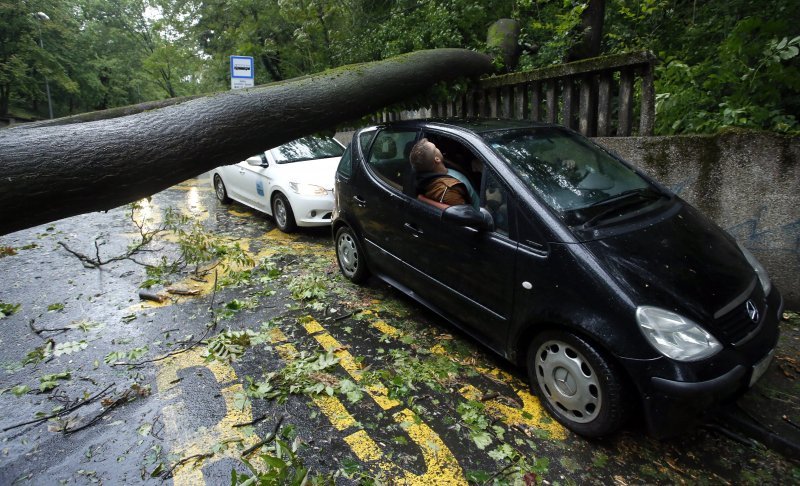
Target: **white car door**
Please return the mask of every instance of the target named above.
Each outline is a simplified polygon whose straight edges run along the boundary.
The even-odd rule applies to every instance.
[[[271,214],[271,210],[269,202],[267,198],[269,181],[269,176],[270,170],[274,164],[268,160],[264,154],[260,154],[249,158],[245,161],[239,164],[240,174],[242,181],[242,196],[247,204],[257,209]],[[270,165],[267,167],[262,166],[266,163]]]

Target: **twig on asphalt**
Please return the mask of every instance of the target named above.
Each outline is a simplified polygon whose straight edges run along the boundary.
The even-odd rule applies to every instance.
[[[208,453],[196,454],[182,459],[174,464],[174,465],[161,476],[163,479],[167,479],[171,477],[175,469],[193,460],[198,461],[208,458],[212,457],[214,455],[213,451]]]
[[[216,328],[217,324],[217,318],[214,314],[214,319],[212,324],[206,326],[206,329],[201,337],[185,348],[180,349],[154,359],[145,360],[133,363],[123,362],[112,363],[110,366],[128,366],[134,368],[142,366],[149,363],[158,362],[188,351],[202,343],[212,329]],[[213,309],[215,297],[218,285],[218,273],[215,269],[214,289],[209,308],[213,314]]]
[[[113,383],[95,395],[86,399],[73,406],[47,416],[41,417],[37,419],[21,423],[4,428],[2,431],[3,432],[27,425],[34,424],[46,421],[50,419],[66,415],[77,409],[86,405],[94,401],[104,395],[114,384]]]
[[[504,473],[507,470],[514,465],[513,463],[509,463],[504,467],[496,472],[484,482],[482,484],[486,485],[492,483],[493,480]]]
[[[249,426],[259,423],[269,417],[265,414],[249,422],[243,423],[238,423],[231,426],[235,428]]]
[[[276,436],[285,418],[286,417],[282,415],[278,420],[273,430],[265,439],[254,445],[242,452],[241,457],[243,458],[275,439]]]
[[[351,312],[341,316],[339,316],[333,319],[334,322],[342,320],[352,316],[357,311],[353,311]]]
[[[64,429],[64,435],[74,433],[89,427],[96,423],[104,416],[112,410],[121,404],[127,401],[132,390],[128,388],[122,395],[107,406],[98,414],[88,422],[78,427],[71,429]]]

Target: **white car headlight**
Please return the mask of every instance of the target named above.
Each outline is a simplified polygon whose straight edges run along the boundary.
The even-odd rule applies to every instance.
[[[290,188],[296,193],[300,195],[309,196],[324,196],[328,194],[328,191],[324,188],[320,186],[311,184],[307,184],[294,182],[290,182]]]
[[[737,242],[739,248],[748,262],[753,268],[756,273],[761,284],[765,295],[768,295],[771,289],[771,281],[766,270],[755,257],[752,253],[739,243]]]
[[[636,312],[636,319],[644,335],[652,346],[659,352],[667,357],[679,361],[694,361],[710,357],[722,349],[721,343],[697,324],[675,313],[660,308],[647,306],[639,306]]]

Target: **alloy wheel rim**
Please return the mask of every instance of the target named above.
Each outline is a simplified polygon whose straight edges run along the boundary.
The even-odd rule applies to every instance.
[[[218,198],[218,199],[222,200],[225,196],[225,192],[224,187],[220,178],[218,175],[215,179],[215,184],[216,194]]]
[[[547,400],[560,415],[570,421],[578,423],[587,423],[597,418],[603,405],[600,383],[594,370],[584,356],[573,347],[561,341],[551,340],[542,344],[538,349],[535,359],[535,363],[539,386]]]
[[[341,262],[342,268],[346,275],[350,276],[354,275],[358,268],[358,255],[354,240],[350,235],[346,233],[340,236],[337,248],[338,248],[339,261]]]
[[[280,198],[277,198],[275,202],[275,215],[276,221],[280,227],[285,227],[287,218],[285,206]]]

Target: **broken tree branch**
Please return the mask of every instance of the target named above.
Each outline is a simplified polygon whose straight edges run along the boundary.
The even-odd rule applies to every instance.
[[[278,420],[272,432],[269,434],[261,441],[242,452],[241,457],[244,458],[263,446],[274,440],[285,418],[286,417],[282,415]]]
[[[228,91],[181,102],[171,106],[93,121],[60,125],[53,123],[35,128],[16,127],[0,130],[0,166],[4,170],[0,182],[0,203],[5,215],[0,221],[0,235],[70,216],[95,211],[108,210],[158,192],[218,166],[235,163],[268,148],[363,117],[384,107],[422,94],[436,83],[489,73],[494,69],[489,56],[464,49],[435,49],[414,52],[381,61],[345,66],[316,74],[243,90]]]
[[[104,395],[110,388],[114,386],[114,382],[96,395],[86,399],[73,406],[47,416],[41,417],[37,419],[25,422],[7,427],[1,430],[4,432],[27,425],[39,423],[58,417],[64,416],[96,400]]]

